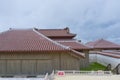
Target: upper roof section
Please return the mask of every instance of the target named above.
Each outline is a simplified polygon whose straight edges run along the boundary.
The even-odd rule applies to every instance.
[[[103,39],[98,40],[93,42],[90,42],[86,43],[86,45],[92,48],[99,49],[120,49],[120,45],[114,43]]]
[[[50,38],[73,38],[77,35],[76,34],[70,33],[69,28],[67,27],[63,29],[36,29],[37,31]]]
[[[54,51],[52,50],[57,51],[65,50],[67,49],[63,46],[54,42],[55,41],[50,40],[43,35],[38,32],[34,30],[30,29],[31,30],[11,30],[4,32],[0,34],[0,51]]]

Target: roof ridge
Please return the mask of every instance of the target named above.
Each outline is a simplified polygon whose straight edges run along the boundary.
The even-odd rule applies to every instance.
[[[100,39],[99,42],[104,41],[115,45],[120,46],[120,45],[110,41],[104,39]]]
[[[120,46],[120,45],[111,41],[105,40],[103,40],[115,45]]]
[[[28,30],[32,30],[32,28],[26,29],[21,29],[11,28],[2,32],[0,32],[0,34],[7,33],[5,32],[12,31],[18,31],[23,30],[21,31],[25,30],[23,31]]]
[[[60,47],[67,49],[71,49],[67,46],[65,46],[59,43],[57,43],[57,42],[52,40],[41,33],[37,31],[34,29],[32,30],[37,33],[39,35],[40,35],[46,39],[57,45],[62,46]]]
[[[63,29],[37,29],[40,30],[65,30]]]
[[[0,32],[0,34],[5,34],[3,33],[9,32],[14,30],[16,29],[11,28],[13,29],[9,29],[2,32]]]

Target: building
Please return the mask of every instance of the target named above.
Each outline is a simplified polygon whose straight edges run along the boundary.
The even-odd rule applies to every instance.
[[[28,75],[30,76],[48,73],[51,73],[53,69],[54,70],[80,70],[80,68],[84,66],[85,68],[88,64],[88,63],[86,55],[88,52],[88,48],[72,38],[75,37],[75,35],[73,34],[67,33],[64,35],[66,33],[61,34],[59,34],[59,30],[54,33],[56,34],[53,34],[55,40],[52,38],[46,35],[37,29],[19,30],[12,29],[10,30],[9,30],[0,34],[0,76],[4,76],[23,75]],[[63,45],[61,42],[55,41],[59,35],[59,39],[62,37],[64,37],[60,40],[64,41],[62,40],[65,38],[66,42],[70,42],[69,41],[78,45],[77,47],[75,46],[75,50],[74,47],[74,46],[71,45],[71,47],[66,45],[67,44]],[[63,31],[65,30],[65,32],[68,30],[66,29],[61,29],[61,31]],[[52,35],[49,32],[50,36]],[[73,40],[71,40],[70,41],[71,37]],[[69,39],[67,38],[69,35]],[[78,46],[79,47],[81,48],[78,49]],[[85,61],[86,63],[82,62]],[[86,52],[86,53],[83,52],[87,51]],[[66,38],[65,37],[66,35]]]
[[[87,46],[94,50],[95,52],[95,50],[99,51],[104,50],[120,50],[120,45],[114,43],[103,39],[101,39],[91,42],[86,43],[86,47]]]
[[[43,34],[54,41],[61,44],[65,46],[67,46],[72,49],[76,51],[84,53],[85,57],[86,58],[80,59],[81,67],[79,68],[81,68],[85,67],[89,65],[89,53],[88,55],[89,51],[90,48],[89,48],[81,43],[81,40],[77,40],[75,39],[76,35],[77,34],[70,33],[70,31],[68,27],[67,27],[63,29],[36,29],[37,31]]]
[[[101,40],[98,40],[94,42],[88,42],[86,45],[90,47],[91,49],[89,56],[90,58],[89,57],[90,60],[88,61],[93,62],[97,62],[102,64],[106,66],[109,64],[111,64],[112,69],[114,69],[119,63],[120,65],[120,45],[114,43],[103,39],[99,39]]]

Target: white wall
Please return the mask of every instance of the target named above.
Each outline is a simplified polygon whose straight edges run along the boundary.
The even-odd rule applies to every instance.
[[[120,59],[107,56],[106,56],[99,54],[89,54],[89,58],[90,60],[88,61],[93,62],[97,62],[103,65],[108,66],[106,65],[111,64],[112,66],[112,68],[114,68],[120,63]]]

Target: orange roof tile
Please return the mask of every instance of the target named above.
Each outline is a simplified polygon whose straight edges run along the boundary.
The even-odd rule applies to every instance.
[[[101,40],[98,40],[94,42],[90,42],[86,43],[86,46],[93,48],[96,48],[99,49],[97,48],[102,49],[117,49],[115,48],[120,49],[120,45],[114,43],[103,39],[99,39]]]
[[[52,42],[51,42],[47,39],[42,36],[37,34],[37,33],[32,30],[11,30],[6,32],[5,32],[1,34],[0,35],[0,51],[42,51],[40,50],[44,51],[57,50],[57,51],[60,50],[65,50],[65,48],[58,46],[60,45],[55,44]]]
[[[28,30],[11,30],[4,32],[0,34],[0,52],[5,51],[70,51],[77,55],[82,56],[80,57],[84,57],[85,56],[81,53],[71,49],[71,48],[68,47],[54,41],[40,33],[33,29],[34,30],[30,29]]]

